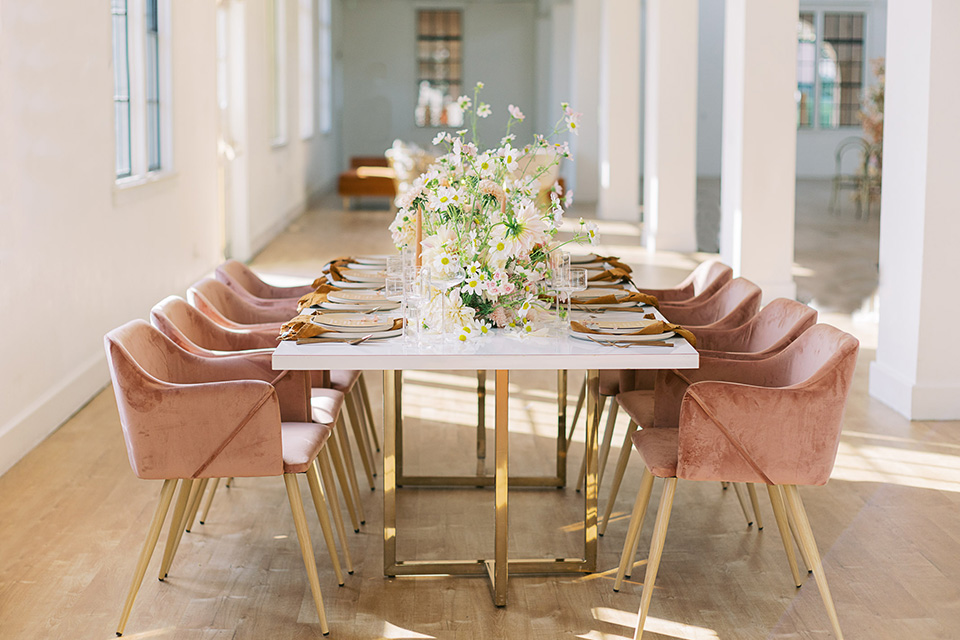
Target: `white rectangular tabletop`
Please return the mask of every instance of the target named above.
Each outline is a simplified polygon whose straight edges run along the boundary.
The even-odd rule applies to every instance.
[[[517,337],[498,332],[493,332],[470,343],[441,345],[438,336],[425,336],[423,349],[398,338],[367,342],[357,345],[342,343],[318,343],[297,345],[295,341],[282,341],[273,353],[273,368],[279,370],[319,370],[342,369],[367,370],[485,370],[636,369],[693,369],[699,366],[698,352],[687,342],[679,337],[671,338],[672,347],[636,345],[625,348],[603,345],[570,337]]]

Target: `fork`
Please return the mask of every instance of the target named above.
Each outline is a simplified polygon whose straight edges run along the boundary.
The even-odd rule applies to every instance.
[[[664,341],[643,341],[639,342],[619,341],[600,341],[595,339],[588,335],[585,335],[589,340],[603,346],[613,346],[619,348],[629,348],[635,346],[666,346],[673,347],[676,346],[672,343]]]
[[[339,343],[354,346],[362,343],[373,337],[373,334],[369,334],[360,338],[351,340],[319,337],[305,338],[301,338],[296,341],[298,345],[304,344],[323,343]]]

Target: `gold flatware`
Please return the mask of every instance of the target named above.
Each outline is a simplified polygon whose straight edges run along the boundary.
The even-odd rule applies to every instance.
[[[586,334],[581,334],[591,341],[603,346],[611,346],[619,348],[628,348],[638,346],[672,347],[677,346],[673,343],[664,341],[616,341],[618,340],[604,341],[598,340]]]
[[[297,345],[320,343],[338,343],[352,345],[358,345],[373,337],[373,334],[369,334],[357,339],[348,339],[326,338],[321,337],[301,338],[297,340]]]

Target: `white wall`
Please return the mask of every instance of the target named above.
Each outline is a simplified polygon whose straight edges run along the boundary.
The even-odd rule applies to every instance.
[[[183,289],[217,263],[220,256],[216,182],[216,129],[213,3],[175,3],[172,11],[173,173],[159,181],[122,190],[115,188],[111,16],[107,2],[93,12],[87,4],[9,0],[0,5],[0,175],[0,299],[4,300],[0,332],[5,337],[0,348],[0,473],[6,469],[74,412],[108,381],[102,338],[107,330],[147,313],[156,300]]]
[[[414,119],[417,88],[416,84],[415,17],[417,9],[438,6],[463,9],[463,91],[471,95],[473,86],[478,80],[486,83],[480,99],[492,105],[493,115],[482,121],[478,128],[482,143],[487,147],[496,145],[503,134],[509,104],[516,104],[529,118],[513,130],[517,135],[517,144],[528,143],[538,112],[536,70],[536,1],[446,2],[440,5],[412,0],[346,0],[343,5],[343,31],[348,34],[343,43],[344,76],[342,125],[343,149],[342,165],[346,167],[350,156],[382,154],[397,137],[429,149],[438,128],[417,128]]]

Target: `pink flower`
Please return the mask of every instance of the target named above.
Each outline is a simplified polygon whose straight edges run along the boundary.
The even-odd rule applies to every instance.
[[[524,114],[521,112],[519,108],[512,104],[508,105],[508,111],[512,117],[519,121],[523,121],[525,118]]]
[[[498,307],[491,313],[490,320],[498,327],[503,327],[507,326],[510,320],[504,308],[502,307]]]

